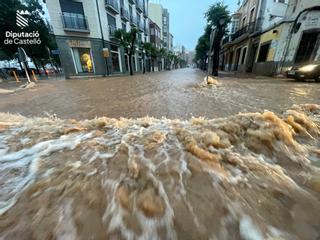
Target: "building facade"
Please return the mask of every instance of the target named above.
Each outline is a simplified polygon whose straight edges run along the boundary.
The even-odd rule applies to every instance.
[[[276,0],[272,1],[266,0],[246,0],[232,18],[232,22],[229,29],[231,34],[223,40],[222,51],[220,56],[221,68],[228,71],[238,71],[253,72],[258,74],[273,75],[285,72],[294,65],[313,62],[320,61],[320,52],[319,48],[320,42],[320,1],[308,0]],[[258,9],[256,16],[254,13],[255,9]],[[251,20],[247,22],[248,16]]]
[[[282,27],[275,29],[274,28],[284,16],[288,4],[286,0],[244,0],[236,13],[233,14],[230,29],[230,35],[223,40],[222,49],[220,57],[220,62],[223,70],[230,71],[252,72],[271,75],[277,67],[277,63],[274,62],[275,50],[277,46],[278,40],[282,34]],[[268,64],[268,68],[264,67]]]
[[[279,71],[285,71],[293,65],[316,62],[320,62],[320,1],[308,0],[290,0],[288,6],[285,17],[285,21],[282,25],[284,30],[279,45],[278,53],[282,55]]]
[[[128,31],[133,27],[139,29],[139,41],[143,42],[149,41],[148,18],[148,0],[97,0],[93,1],[77,0],[51,0],[46,3],[60,54],[61,64],[65,71],[66,77],[94,75],[106,75],[124,73],[129,72],[128,56],[124,53],[123,48],[119,46],[116,40],[113,36],[114,31],[118,29],[124,29]],[[143,65],[142,54],[138,52],[133,58],[133,66],[135,71],[142,71]],[[108,49],[108,56],[103,56],[103,49]]]
[[[161,30],[159,26],[154,22],[150,20],[149,26],[150,30],[150,42],[158,49],[160,49],[162,46],[161,34]]]
[[[158,25],[161,31],[161,35],[162,47],[168,49],[169,51],[170,47],[170,17],[168,9],[164,8],[163,8],[161,4],[153,3],[149,3],[149,17],[154,23]]]

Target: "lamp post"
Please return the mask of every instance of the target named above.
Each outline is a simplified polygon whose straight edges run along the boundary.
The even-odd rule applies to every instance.
[[[214,76],[218,76],[219,60],[219,56],[221,39],[222,39],[225,32],[225,26],[226,20],[225,18],[221,18],[215,30],[214,31],[212,45],[211,49],[213,50],[212,63],[212,75]]]

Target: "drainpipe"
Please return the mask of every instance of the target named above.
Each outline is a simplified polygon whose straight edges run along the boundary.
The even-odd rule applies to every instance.
[[[98,0],[96,0],[96,4],[98,16],[99,24],[101,35],[102,42],[103,48],[107,47],[105,45],[105,41],[103,31],[101,22],[100,13],[98,2]],[[107,71],[107,75],[109,75],[108,64],[107,59],[105,59],[106,67]]]

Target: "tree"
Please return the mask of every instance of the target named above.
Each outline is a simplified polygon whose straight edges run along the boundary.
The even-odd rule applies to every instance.
[[[230,14],[229,9],[228,11],[228,6],[226,5],[222,2],[218,2],[210,6],[208,10],[205,14],[205,17],[207,21],[209,27],[218,27],[220,24],[221,19],[224,19],[225,21],[225,26],[231,21]]]
[[[129,31],[131,32],[126,32],[125,30],[121,29],[116,30],[114,33],[114,37],[118,40],[119,44],[123,47],[126,54],[128,54],[129,60],[130,75],[133,75],[132,61],[132,57],[135,52],[136,48],[137,35],[138,31],[136,28],[133,28]]]
[[[210,41],[211,27],[208,25],[207,25],[204,33],[198,40],[198,42],[195,51],[195,57],[194,61],[197,63],[199,68],[203,70],[207,69],[206,68],[206,63],[208,55],[208,51],[210,50]]]
[[[161,69],[162,67],[164,70],[165,66],[166,61],[165,61],[167,54],[167,49],[163,48],[161,48],[158,53],[159,56],[161,60]],[[163,65],[162,63],[163,61],[164,63]]]
[[[213,33],[212,45],[213,46],[209,48],[213,50],[212,65],[212,74],[216,76],[218,75],[219,59],[219,57],[221,41],[226,31],[226,27],[227,25],[230,21],[231,20],[229,11],[227,5],[224,5],[223,2],[219,2],[210,6],[208,10],[205,14],[206,20],[207,18],[208,25],[211,29],[215,29]]]
[[[25,5],[21,5],[23,4],[18,0],[9,0],[5,1],[0,1],[0,45],[0,50],[1,54],[0,55],[2,59],[12,59],[17,51],[17,45],[12,44],[4,45],[4,40],[6,39],[6,35],[5,35],[7,31],[11,31],[19,33],[21,30],[16,24],[16,11],[19,10],[27,10]]]
[[[27,55],[31,58],[39,73],[38,63],[40,62],[43,67],[49,60],[49,50],[56,47],[55,39],[50,35],[49,30],[48,23],[44,20],[43,16],[44,12],[39,0],[30,0],[26,1],[16,0],[8,0],[0,2],[0,16],[1,48],[0,50],[2,58],[9,59],[16,57],[17,47],[23,47],[26,51]],[[19,33],[22,32],[38,32],[41,42],[39,45],[17,44],[4,45],[5,33],[6,31],[10,31]],[[31,14],[23,16],[28,20],[28,26],[22,29],[16,25],[16,11],[19,10],[27,11]]]

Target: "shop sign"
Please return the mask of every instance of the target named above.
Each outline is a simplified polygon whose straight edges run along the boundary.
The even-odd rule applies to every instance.
[[[90,41],[74,40],[68,40],[68,43],[69,47],[74,48],[91,48],[91,44]]]

